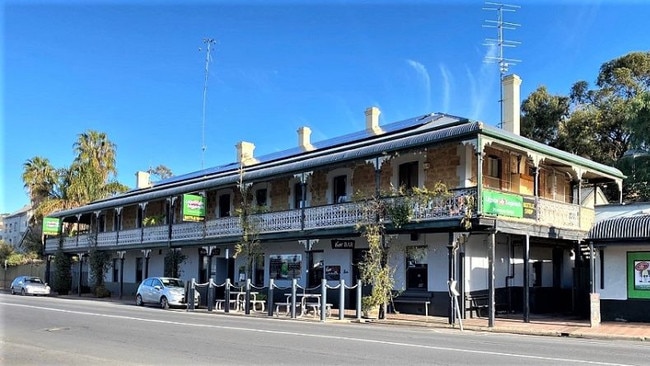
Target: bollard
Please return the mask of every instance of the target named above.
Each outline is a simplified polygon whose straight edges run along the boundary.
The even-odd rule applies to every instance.
[[[210,278],[208,283],[207,296],[207,309],[209,312],[213,311],[213,307],[215,302],[213,290],[214,290],[213,286],[213,282],[212,278]]]
[[[270,279],[269,284],[269,288],[267,296],[267,301],[268,309],[267,307],[268,316],[272,317],[273,315],[274,300],[273,295],[274,279]]]
[[[249,277],[246,281],[245,298],[245,302],[244,306],[245,312],[246,315],[250,315],[250,299],[251,281]]]
[[[356,316],[357,320],[361,321],[361,313],[362,293],[361,280],[357,280],[357,287]]]
[[[230,286],[231,286],[229,278],[226,279],[224,302],[224,311],[225,313],[229,313],[230,309]]]
[[[339,320],[343,320],[344,319],[345,307],[345,280],[341,278],[340,283],[340,288],[339,293],[340,291],[339,302]]]
[[[323,322],[326,320],[326,315],[327,293],[327,280],[322,278],[321,283],[321,296],[320,317],[320,321]]]
[[[195,278],[192,278],[191,281],[189,290],[186,297],[186,303],[188,306],[189,311],[194,311],[195,309],[194,296],[195,298]]]
[[[294,277],[294,279],[292,279],[291,298],[291,318],[294,319],[296,318],[296,293],[297,281]]]

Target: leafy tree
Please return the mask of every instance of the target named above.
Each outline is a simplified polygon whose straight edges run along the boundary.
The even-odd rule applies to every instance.
[[[95,247],[90,250],[89,255],[89,261],[91,273],[95,281],[94,293],[98,297],[103,297],[110,296],[110,292],[105,288],[104,281],[105,275],[110,268],[111,264],[111,256],[108,252],[99,250]]]
[[[23,170],[22,179],[27,190],[32,206],[38,206],[38,204],[48,197],[57,181],[58,177],[56,169],[51,164],[49,159],[38,156],[27,160],[23,165]]]
[[[105,183],[109,182],[109,178],[117,174],[116,163],[116,145],[110,141],[105,133],[92,130],[89,130],[78,135],[78,139],[73,145],[76,156],[75,160],[73,164],[93,172],[101,183]]]
[[[53,168],[47,159],[39,157],[31,158],[24,164],[22,177],[26,187],[29,191],[35,212],[32,226],[35,232],[38,231],[43,217],[52,212],[75,207],[128,190],[126,186],[119,183],[114,178],[117,172],[115,166],[115,145],[107,138],[106,134],[90,130],[79,135],[73,146],[76,157],[69,167],[57,169]]]
[[[545,95],[539,88],[522,104],[522,135],[572,153],[588,157],[597,162],[609,165],[620,166],[624,174],[630,175],[626,163],[620,163],[627,152],[635,148],[647,148],[650,135],[650,112],[648,108],[650,87],[650,52],[634,52],[604,63],[599,70],[595,89],[591,89],[586,81],[578,81],[572,86],[569,98],[568,113],[562,114],[565,105],[559,101],[564,101],[565,97],[554,97]],[[632,181],[628,178],[624,183],[624,199],[647,197],[640,191],[644,186],[644,181]],[[615,192],[610,192],[610,198],[617,201],[619,195]],[[552,128],[557,120],[557,130]],[[637,180],[643,175],[635,174]]]
[[[160,180],[169,178],[173,176],[173,173],[171,169],[164,165],[159,165],[154,168],[150,167],[147,171],[150,175],[157,177]]]
[[[537,141],[544,143],[548,145],[553,145],[557,143],[559,126],[569,113],[569,98],[562,96],[554,95],[550,95],[545,86],[540,86],[522,103],[521,134],[524,136],[534,136]]]
[[[261,255],[261,243],[259,239],[259,220],[255,215],[255,208],[253,204],[253,193],[251,189],[251,185],[243,182],[243,177],[244,173],[243,166],[240,166],[239,188],[241,197],[240,207],[236,210],[242,230],[242,236],[235,246],[234,257],[242,256],[245,261],[245,272],[248,279],[253,279],[253,267],[255,259]]]
[[[186,261],[187,257],[180,249],[174,248],[170,248],[164,258],[164,275],[168,277],[174,277],[176,278],[181,277],[182,273],[181,268],[182,263]]]
[[[61,295],[68,294],[71,289],[72,282],[71,267],[72,262],[69,255],[63,252],[63,251],[60,247],[56,253],[54,259],[54,273],[52,287],[53,291],[54,291]]]

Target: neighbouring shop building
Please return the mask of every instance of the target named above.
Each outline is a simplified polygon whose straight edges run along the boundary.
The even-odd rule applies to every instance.
[[[595,293],[599,293],[601,314],[602,319],[606,321],[619,321],[650,322],[650,202],[621,205],[608,205],[596,207],[597,221],[594,227],[590,232],[587,241],[592,244],[594,249],[593,284]]]

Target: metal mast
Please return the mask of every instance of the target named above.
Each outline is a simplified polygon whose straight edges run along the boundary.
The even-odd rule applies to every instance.
[[[205,138],[205,125],[206,107],[207,91],[208,87],[209,69],[209,65],[211,61],[211,55],[212,45],[216,43],[215,39],[206,38],[202,40],[207,46],[206,52],[205,67],[205,74],[203,94],[202,117],[202,131],[201,154],[201,169],[205,168],[204,167],[204,158],[206,149]]]
[[[509,47],[513,48],[522,43],[504,39],[504,29],[513,30],[521,26],[520,24],[507,22],[503,18],[504,12],[514,12],[521,7],[517,5],[510,5],[501,3],[485,2],[485,6],[482,10],[493,11],[497,12],[497,20],[485,20],[483,27],[497,29],[497,38],[486,38],[484,45],[490,47],[496,46],[498,50],[498,54],[496,57],[492,56],[486,56],[485,62],[498,64],[500,76],[499,78],[500,92],[500,97],[499,101],[500,107],[500,119],[498,127],[503,128],[503,79],[507,72],[509,66],[513,66],[522,61],[504,57],[504,48]]]

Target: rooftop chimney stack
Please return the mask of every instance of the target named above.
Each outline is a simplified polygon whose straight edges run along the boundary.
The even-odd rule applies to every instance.
[[[257,163],[258,161],[254,157],[254,153],[255,145],[252,143],[244,141],[241,141],[235,145],[237,149],[237,161],[240,165],[245,166]]]
[[[521,78],[514,74],[504,76],[502,83],[503,91],[503,112],[502,121],[503,125],[502,128],[517,135],[520,135],[520,86],[522,82]]]
[[[146,172],[142,171],[138,171],[135,173],[136,177],[136,189],[140,189],[147,188],[151,187],[150,174]]]
[[[383,132],[379,125],[379,116],[381,112],[378,107],[370,107],[365,110],[366,122],[366,130],[373,135],[379,135]]]
[[[297,131],[298,135],[298,143],[300,148],[303,152],[315,150],[314,146],[310,143],[311,130],[309,127],[303,126],[304,127],[300,127]]]

